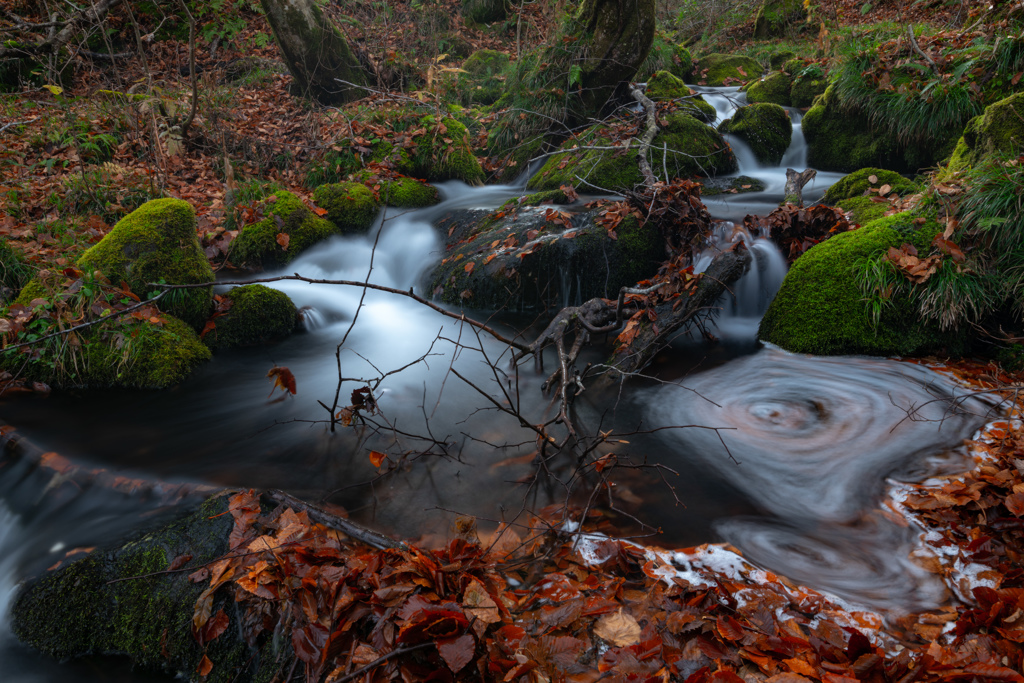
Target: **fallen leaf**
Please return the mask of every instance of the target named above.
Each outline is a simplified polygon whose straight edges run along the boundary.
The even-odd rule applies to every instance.
[[[625,647],[639,642],[641,629],[635,618],[628,614],[624,614],[621,609],[616,613],[608,614],[600,618],[594,626],[594,634],[614,646]]]
[[[371,451],[369,455],[370,462],[375,468],[379,468],[387,456],[386,454],[378,451]]]
[[[294,395],[296,394],[296,382],[294,377],[290,370],[285,366],[275,366],[267,373],[267,378],[273,378],[274,382],[272,389],[269,395],[273,394],[274,389],[279,388]]]

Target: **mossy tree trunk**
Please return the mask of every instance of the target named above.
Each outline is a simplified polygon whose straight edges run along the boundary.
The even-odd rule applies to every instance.
[[[502,155],[516,150],[515,159],[529,158],[545,144],[564,139],[571,129],[599,115],[620,84],[632,78],[647,57],[653,41],[655,26],[655,0],[582,0],[574,16],[548,47],[522,58],[509,80],[505,96],[498,102],[498,106],[512,108],[498,123],[491,139],[491,153]],[[628,91],[622,89],[624,99],[628,98]]]
[[[309,97],[324,105],[337,105],[356,100],[366,95],[364,90],[338,81],[343,81],[356,86],[367,84],[367,75],[359,63],[344,37],[323,14],[315,0],[260,0],[285,62],[294,79],[293,94]]]

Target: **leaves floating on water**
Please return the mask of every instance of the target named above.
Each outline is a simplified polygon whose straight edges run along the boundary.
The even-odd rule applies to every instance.
[[[267,377],[273,379],[274,383],[271,391],[268,397],[273,394],[274,389],[280,388],[284,391],[294,395],[296,394],[296,381],[290,370],[285,366],[275,366],[267,372]]]

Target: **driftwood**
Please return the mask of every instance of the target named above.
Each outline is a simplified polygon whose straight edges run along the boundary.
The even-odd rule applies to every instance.
[[[798,206],[802,206],[802,191],[804,186],[816,176],[816,170],[808,168],[802,172],[798,172],[793,169],[786,168],[786,175],[787,180],[785,185],[784,198],[780,205],[792,204]]]
[[[736,249],[724,252],[716,256],[705,272],[695,292],[681,306],[675,307],[679,300],[673,300],[658,306],[655,310],[657,322],[643,321],[638,333],[628,347],[615,353],[609,363],[609,367],[599,384],[616,381],[642,370],[650,363],[658,352],[667,347],[677,332],[701,314],[709,314],[715,311],[715,303],[728,290],[728,286],[744,274],[752,260],[749,252],[739,244]]]

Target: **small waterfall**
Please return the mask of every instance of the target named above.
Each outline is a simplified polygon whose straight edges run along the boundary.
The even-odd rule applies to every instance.
[[[738,170],[736,174],[740,175],[756,173],[763,166],[756,157],[750,146],[743,140],[734,135],[724,134],[723,137],[732,149],[737,161]]]
[[[807,167],[807,147],[802,128],[802,120],[803,114],[795,109],[788,109],[793,124],[792,139],[790,145],[785,154],[780,164],[782,168],[791,168],[801,171]]]

